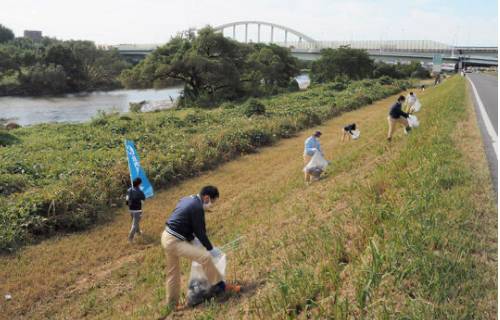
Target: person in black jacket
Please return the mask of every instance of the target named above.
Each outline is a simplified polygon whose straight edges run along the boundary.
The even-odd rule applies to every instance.
[[[193,195],[183,198],[177,203],[176,207],[167,221],[161,239],[161,243],[166,255],[166,279],[167,303],[171,306],[175,306],[178,302],[180,294],[180,270],[179,261],[181,256],[197,262],[201,265],[215,294],[227,291],[239,292],[240,288],[239,286],[230,285],[225,283],[222,276],[216,267],[212,259],[220,257],[222,253],[218,248],[214,248],[206,234],[205,217],[205,210],[213,204],[219,197],[219,192],[217,188],[213,186],[204,186],[198,195]],[[194,246],[191,242],[196,236],[204,247]]]
[[[136,233],[141,234],[140,226],[139,224],[141,219],[142,213],[142,201],[145,201],[145,195],[141,189],[140,190],[140,185],[142,182],[141,178],[137,177],[133,182],[133,186],[127,190],[126,203],[129,207],[129,211],[132,219],[132,225],[128,237],[129,242],[132,242]]]
[[[411,129],[408,124],[407,118],[409,117],[409,114],[403,111],[402,110],[402,104],[405,100],[405,97],[401,95],[395,104],[391,106],[389,113],[388,120],[389,127],[387,139],[389,141],[391,141],[393,133],[397,124],[399,123],[405,127],[405,133],[407,134]]]
[[[346,125],[342,130],[342,135],[341,139],[342,143],[347,137],[347,140],[350,140],[352,137],[353,131],[356,130],[356,124],[354,123],[353,123]]]

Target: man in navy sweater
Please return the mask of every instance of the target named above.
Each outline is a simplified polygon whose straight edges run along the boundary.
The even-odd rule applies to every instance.
[[[407,118],[409,117],[409,114],[403,111],[402,110],[402,104],[405,100],[405,96],[400,96],[395,104],[391,106],[388,118],[389,127],[387,139],[389,141],[391,141],[393,133],[395,128],[398,123],[405,126],[405,133],[408,133],[411,129],[408,124]]]
[[[167,303],[174,307],[178,302],[180,294],[180,273],[179,258],[184,257],[197,262],[202,266],[210,284],[212,285],[212,292],[216,294],[228,291],[239,292],[241,287],[230,285],[225,283],[222,276],[214,264],[212,257],[216,258],[222,254],[218,248],[214,248],[211,243],[206,234],[205,219],[205,210],[213,204],[219,197],[219,192],[217,188],[213,186],[204,186],[198,195],[192,195],[181,199],[167,221],[165,229],[162,235],[161,242],[165,252],[167,261],[166,266],[167,270],[166,279]],[[196,236],[205,248],[197,247],[190,243]]]

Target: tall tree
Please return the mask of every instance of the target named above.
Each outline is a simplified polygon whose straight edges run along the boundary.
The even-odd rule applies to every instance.
[[[0,43],[4,43],[13,40],[15,36],[11,29],[8,28],[0,24]]]
[[[313,62],[311,73],[313,82],[323,82],[332,81],[339,76],[346,76],[350,79],[359,79],[370,76],[372,74],[373,66],[373,62],[365,50],[358,49],[354,49],[347,47],[341,47],[337,49],[332,49],[330,48],[321,50],[321,56],[317,61]]]
[[[135,86],[142,87],[172,79],[180,81],[184,84],[184,99],[197,102],[201,106],[210,105],[223,100],[228,100],[265,93],[267,89],[276,87],[287,88],[291,78],[299,72],[298,62],[291,54],[289,50],[275,45],[243,44],[224,37],[222,33],[216,32],[209,26],[198,31],[196,36],[191,32],[180,34],[158,49],[131,70],[124,71],[120,77],[125,86]]]

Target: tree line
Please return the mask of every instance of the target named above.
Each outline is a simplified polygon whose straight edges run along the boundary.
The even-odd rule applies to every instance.
[[[45,37],[40,42],[25,38],[15,38],[13,32],[0,24],[0,96],[11,95],[46,95],[97,90],[108,90],[121,87],[118,77],[124,69],[130,68],[130,64],[123,59],[116,50],[109,50],[97,47],[92,41],[63,41]]]
[[[242,100],[251,97],[257,97],[298,90],[298,84],[294,78],[306,68],[313,83],[378,78],[385,76],[398,79],[412,77],[425,78],[430,76],[428,71],[418,63],[392,65],[373,61],[365,50],[344,47],[321,50],[319,59],[313,62],[300,61],[292,55],[290,50],[273,44],[249,43],[240,43],[226,37],[209,26],[195,32],[190,30],[178,34],[134,66],[122,58],[117,51],[100,48],[90,41],[63,41],[45,37],[39,43],[25,38],[15,38],[11,30],[0,25],[0,95],[43,95],[96,90],[107,90],[119,88],[162,88],[173,85],[183,85],[181,105],[196,105],[202,107],[212,107],[224,101]]]
[[[301,69],[307,68],[314,83],[322,83],[335,81],[339,79],[356,80],[367,78],[379,78],[384,76],[398,79],[412,77],[425,78],[430,76],[428,71],[418,63],[392,65],[380,62],[375,63],[365,50],[343,47],[336,49],[323,49],[319,59],[313,62],[303,62],[293,57],[289,49],[272,44],[251,43],[247,44],[237,42],[224,36],[210,27],[205,27],[196,34],[191,31],[180,33],[164,45],[158,48],[133,68],[124,71],[120,76],[123,85],[128,88],[138,88],[161,87],[174,82],[182,84],[184,88],[181,103],[187,105],[194,104],[201,107],[215,106],[222,101],[235,100],[274,94],[281,92],[298,90],[298,84],[293,78],[299,74]]]

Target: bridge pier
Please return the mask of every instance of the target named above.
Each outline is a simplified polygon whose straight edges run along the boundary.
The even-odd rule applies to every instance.
[[[271,36],[270,41],[271,39],[270,43],[273,43],[274,30],[274,26],[271,26]]]
[[[285,30],[285,47],[287,44],[287,38],[288,32],[289,31]]]
[[[260,43],[260,38],[261,24],[258,24],[258,38],[257,42]]]
[[[245,24],[245,43],[248,43],[248,24]]]
[[[236,25],[233,25],[233,40],[236,40]]]

